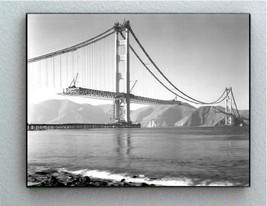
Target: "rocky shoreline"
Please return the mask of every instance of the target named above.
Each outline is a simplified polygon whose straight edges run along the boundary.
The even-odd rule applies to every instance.
[[[78,175],[63,171],[51,170],[42,170],[44,171],[40,171],[28,173],[27,180],[28,183],[27,186],[32,187],[101,187],[124,186],[128,187],[129,186],[140,186],[144,187],[149,186],[156,186],[153,184],[142,183],[130,182],[126,182],[124,178],[119,181],[112,180],[106,179],[91,178],[87,176]],[[133,178],[135,177],[134,175]]]

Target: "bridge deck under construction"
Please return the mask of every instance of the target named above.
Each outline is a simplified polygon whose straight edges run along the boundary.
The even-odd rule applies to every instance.
[[[67,88],[63,93],[60,93],[60,95],[77,96],[83,97],[87,97],[103,99],[113,99],[113,100],[117,99],[126,98],[126,93],[120,93],[118,94],[114,92],[98,90],[90,89],[79,87],[69,87],[71,88]],[[130,93],[130,97],[131,103],[144,104],[165,104],[172,105],[177,104],[175,105],[180,105],[182,104],[181,101],[163,100],[150,98],[146,97],[138,96],[131,94]]]

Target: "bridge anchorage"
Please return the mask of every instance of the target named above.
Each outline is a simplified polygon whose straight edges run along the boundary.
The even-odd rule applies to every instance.
[[[130,103],[145,104],[181,105],[185,102],[191,103],[195,105],[217,105],[225,101],[225,107],[223,111],[216,108],[217,112],[224,114],[224,125],[235,125],[240,124],[245,125],[244,119],[240,116],[234,96],[232,88],[226,88],[217,100],[210,102],[206,102],[198,100],[186,94],[172,83],[161,70],[152,59],[139,40],[132,29],[129,20],[122,23],[115,23],[112,28],[92,38],[72,46],[53,52],[33,58],[28,60],[28,63],[35,64],[35,69],[39,67],[40,75],[38,84],[52,85],[56,88],[64,89],[60,95],[75,96],[113,100],[113,116],[114,124],[124,127],[134,127],[138,124],[133,124],[130,117]],[[153,79],[160,88],[176,97],[172,100],[164,100],[156,98],[150,98],[145,95],[137,96],[132,91],[138,81],[131,81],[131,74],[134,75],[136,71],[131,71],[130,66],[130,51],[142,65],[142,71],[146,70],[147,74]],[[113,58],[108,54],[108,63],[102,63],[106,61],[105,54],[109,45],[96,51],[97,43],[99,46],[101,41],[108,38],[112,37],[112,45],[111,49]],[[147,65],[130,43],[130,36],[149,62]],[[112,81],[106,82],[102,80],[110,76]],[[109,87],[100,88],[96,86],[105,84]],[[78,87],[78,73],[79,75],[79,86],[81,81],[82,87]],[[70,80],[69,74],[73,79],[69,86]],[[103,66],[108,65],[104,71]],[[145,78],[141,78],[146,81],[148,77]],[[56,77],[60,81],[55,81]],[[143,90],[148,90],[144,86]],[[95,63],[97,60],[102,62]],[[132,86],[129,83],[134,82]],[[51,78],[51,83],[48,82]],[[154,69],[152,72],[151,67]],[[112,66],[114,69],[110,69]]]

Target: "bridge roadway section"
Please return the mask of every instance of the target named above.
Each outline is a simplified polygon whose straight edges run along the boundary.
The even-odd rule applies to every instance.
[[[98,90],[91,89],[79,87],[69,87],[64,90],[63,93],[59,93],[60,95],[77,96],[81,96],[94,98],[111,99],[122,99],[126,98],[126,93],[120,93],[118,94],[115,92],[106,91]],[[181,105],[182,103],[181,101],[171,100],[163,100],[150,98],[139,96],[135,96],[137,95],[130,94],[130,99],[131,103],[144,104],[162,104],[167,105],[165,104],[172,105]]]

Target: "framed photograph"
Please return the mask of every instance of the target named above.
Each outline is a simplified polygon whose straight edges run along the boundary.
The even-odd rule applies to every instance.
[[[27,15],[27,172],[27,187],[139,187],[178,186],[189,187],[196,186],[209,187],[213,186],[246,187],[250,186],[250,13],[200,14],[42,14],[32,13]]]

